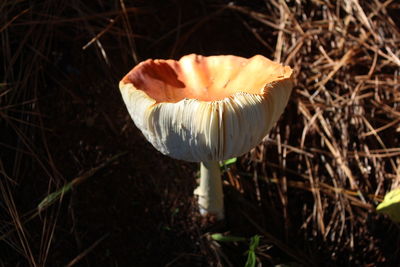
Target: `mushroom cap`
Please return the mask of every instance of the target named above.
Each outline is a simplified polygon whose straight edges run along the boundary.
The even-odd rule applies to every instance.
[[[291,68],[272,61],[260,55],[248,59],[230,55],[206,57],[192,54],[182,57],[179,61],[171,60],[147,60],[137,65],[121,80],[119,85],[122,96],[129,113],[135,124],[142,132],[146,139],[158,150],[162,153],[177,159],[195,162],[223,160],[242,155],[260,143],[284,110],[289,98],[293,85]]]

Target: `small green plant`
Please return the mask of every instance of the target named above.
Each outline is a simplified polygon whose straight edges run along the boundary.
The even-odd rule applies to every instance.
[[[220,233],[214,233],[216,234],[212,234],[211,237],[214,240],[220,242],[245,242],[247,239],[243,237],[233,236],[229,236],[231,235],[226,236]]]
[[[220,161],[220,166],[221,168],[228,167],[230,166],[228,165],[231,165],[237,162],[237,158],[235,157],[233,158],[232,158],[222,161]]]
[[[44,198],[38,205],[37,208],[39,212],[39,213],[53,204],[57,201],[61,199],[65,194],[70,192],[73,188],[75,186],[76,186],[95,174],[98,171],[102,169],[115,160],[124,155],[128,153],[126,152],[122,152],[118,154],[117,154],[106,160],[102,163],[95,167],[87,171],[81,175],[75,178],[56,191],[51,193]]]
[[[254,235],[250,240],[249,249],[247,252],[248,258],[247,256],[247,260],[245,264],[245,267],[255,267],[257,262],[256,259],[256,250],[259,245],[260,237],[259,235]]]
[[[260,237],[259,235],[254,235],[254,236],[250,238],[249,248],[246,252],[247,256],[247,261],[246,259],[245,267],[255,267],[257,262],[256,257],[256,250],[259,245]],[[242,237],[228,235],[224,235],[220,233],[216,233],[211,235],[211,238],[216,241],[221,242],[245,242],[249,239]]]
[[[38,204],[38,208],[39,212],[50,206],[55,202],[60,199],[67,193],[71,190],[74,184],[74,180],[65,185],[60,189],[55,192],[52,193],[47,196]]]
[[[385,196],[384,199],[376,208],[377,212],[385,214],[389,216],[389,218],[395,222],[400,223],[400,188],[388,192]]]
[[[221,171],[222,172],[226,171],[229,166],[237,162],[237,158],[235,157],[233,158],[232,158],[222,161],[219,162],[219,164]],[[196,177],[199,178],[200,178],[200,170],[196,172]]]

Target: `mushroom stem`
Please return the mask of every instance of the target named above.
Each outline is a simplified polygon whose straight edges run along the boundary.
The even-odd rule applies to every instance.
[[[194,193],[198,196],[198,201],[201,215],[205,215],[208,214],[215,215],[219,220],[224,218],[224,212],[223,193],[221,175],[219,163],[218,161],[210,161],[206,162],[200,162],[200,185],[196,189]]]

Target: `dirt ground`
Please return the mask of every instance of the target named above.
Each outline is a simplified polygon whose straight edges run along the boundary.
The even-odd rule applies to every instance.
[[[375,101],[381,100],[388,108],[366,116],[375,130],[399,118],[399,86],[392,82],[399,78],[398,63],[365,48],[356,49],[350,61],[354,62],[330,75],[331,65],[318,65],[310,54],[325,55],[337,64],[353,46],[345,44],[343,51],[330,43],[338,42],[332,26],[322,27],[326,34],[309,31],[300,38],[295,35],[298,23],[305,32],[309,25],[327,20],[323,12],[328,10],[344,19],[333,23],[345,25],[345,4],[352,2],[312,1],[301,5],[294,1],[271,1],[160,1],[24,1],[0,3],[1,19],[0,29],[3,51],[0,99],[1,136],[0,261],[2,266],[246,266],[250,238],[258,235],[262,238],[256,252],[258,262],[264,266],[396,266],[400,264],[399,250],[400,227],[386,217],[376,213],[374,206],[397,181],[396,170],[400,161],[398,150],[380,157],[350,154],[365,146],[373,152],[378,149],[399,147],[398,121],[378,134],[382,143],[371,137],[361,138],[362,134],[371,130],[349,122],[361,105],[366,110],[373,110]],[[259,54],[276,60],[276,47],[282,47],[281,61],[295,67],[297,82],[285,113],[262,145],[240,158],[223,172],[226,213],[224,222],[212,222],[200,217],[193,194],[199,165],[169,158],[156,151],[145,139],[129,117],[118,88],[118,82],[136,63],[149,58],[178,58],[191,53],[206,55],[230,54],[247,57]],[[342,155],[356,179],[360,190],[358,195],[346,177],[336,155],[326,147],[327,140],[336,140],[333,145],[346,150]],[[328,125],[334,129],[331,136],[319,133],[325,129],[323,122],[314,128],[308,124],[304,107],[312,112],[310,119],[321,108]],[[398,30],[400,23],[397,16],[400,8],[396,1],[386,1],[377,12],[386,13],[392,27]],[[339,81],[346,75],[360,78],[370,72],[368,79],[380,79],[382,85],[364,89],[355,83]],[[38,210],[39,202],[72,181],[77,183],[48,206]],[[318,101],[318,94],[325,95],[309,85],[323,81],[328,77],[325,87],[339,101]],[[245,237],[246,242],[218,242],[210,236],[214,233]],[[354,11],[354,23],[346,26],[349,32],[361,33],[369,28],[356,19],[359,13]],[[381,29],[373,15],[373,5],[361,5],[374,27]],[[315,41],[322,47],[297,48],[302,38],[311,43]],[[281,23],[278,15],[285,16],[285,5],[292,13],[286,17],[288,27]],[[376,47],[399,47],[399,38]],[[357,156],[363,158],[358,161],[374,171],[364,173],[357,165]],[[350,137],[345,140],[338,125],[344,122]],[[306,125],[311,129],[304,141],[307,147],[301,146],[302,133]],[[356,102],[339,102],[343,98],[350,99],[353,92],[358,97]],[[336,120],[337,109],[350,116]],[[316,97],[317,104],[309,100],[312,93]],[[398,50],[391,50],[398,59]]]

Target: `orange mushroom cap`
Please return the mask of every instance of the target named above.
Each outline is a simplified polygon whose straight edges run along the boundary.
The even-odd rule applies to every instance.
[[[206,57],[192,54],[182,57],[179,61],[171,60],[147,60],[139,64],[128,73],[120,82],[120,88],[124,101],[133,120],[146,138],[159,151],[174,158],[195,162],[227,159],[244,154],[259,143],[272,127],[283,111],[288,101],[293,85],[291,68],[272,61],[260,55],[248,59],[231,55]]]

